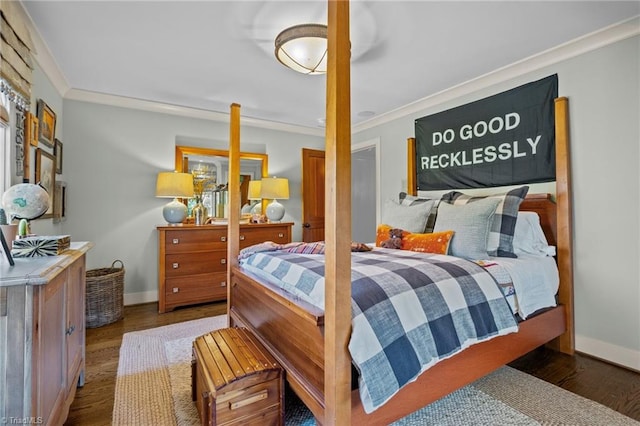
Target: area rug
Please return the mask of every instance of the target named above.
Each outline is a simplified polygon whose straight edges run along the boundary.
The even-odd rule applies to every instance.
[[[194,338],[226,325],[225,315],[180,323],[142,331],[127,333],[123,336],[117,375],[112,425],[195,425],[199,423],[197,411],[191,399],[191,349]],[[426,425],[538,425],[543,424],[566,425],[636,425],[640,423],[597,403],[581,397],[514,369],[506,366],[483,378],[394,423],[401,426]],[[285,396],[285,425],[316,425],[312,415],[293,393]]]

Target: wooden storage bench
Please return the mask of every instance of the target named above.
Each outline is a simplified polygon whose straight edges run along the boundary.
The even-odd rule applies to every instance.
[[[246,328],[225,328],[206,334],[195,339],[193,346],[192,377],[192,398],[196,403],[202,425],[284,425],[284,384],[283,369],[270,354]]]

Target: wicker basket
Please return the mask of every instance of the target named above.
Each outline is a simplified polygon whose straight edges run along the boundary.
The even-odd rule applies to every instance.
[[[93,328],[112,323],[122,318],[123,314],[123,298],[124,276],[125,272],[123,262],[115,259],[110,268],[103,268],[88,270],[86,274],[86,328]],[[115,266],[119,262],[121,267],[117,268]]]

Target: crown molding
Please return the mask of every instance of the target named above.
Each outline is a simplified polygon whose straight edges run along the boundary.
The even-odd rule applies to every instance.
[[[76,89],[70,89],[63,99],[87,102],[119,107],[173,115],[228,123],[230,120],[230,114],[208,110],[181,106],[132,98]],[[254,127],[278,131],[316,136],[324,136],[324,130],[259,119],[243,116],[242,119],[242,124]]]
[[[421,99],[353,126],[353,134],[420,112],[429,108],[508,80],[516,78],[528,73],[583,54],[594,50],[640,34],[640,15],[594,32],[557,46],[481,76]]]

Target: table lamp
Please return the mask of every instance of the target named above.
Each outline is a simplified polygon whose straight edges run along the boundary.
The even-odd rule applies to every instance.
[[[163,198],[174,198],[163,209],[163,216],[170,226],[180,225],[187,218],[187,209],[186,205],[178,200],[179,197],[189,198],[194,196],[193,176],[189,173],[169,172],[160,172],[157,177],[156,196]]]
[[[285,211],[284,206],[277,201],[279,199],[289,199],[289,189],[288,180],[284,178],[271,177],[273,178],[263,178],[261,182],[261,198],[270,199],[273,201],[266,207],[266,215],[270,222],[279,222],[284,217]]]
[[[248,200],[257,201],[252,207],[250,211],[251,214],[261,214],[262,205],[261,200],[262,200],[261,195],[261,181],[257,180],[252,180],[249,182],[248,193]]]

